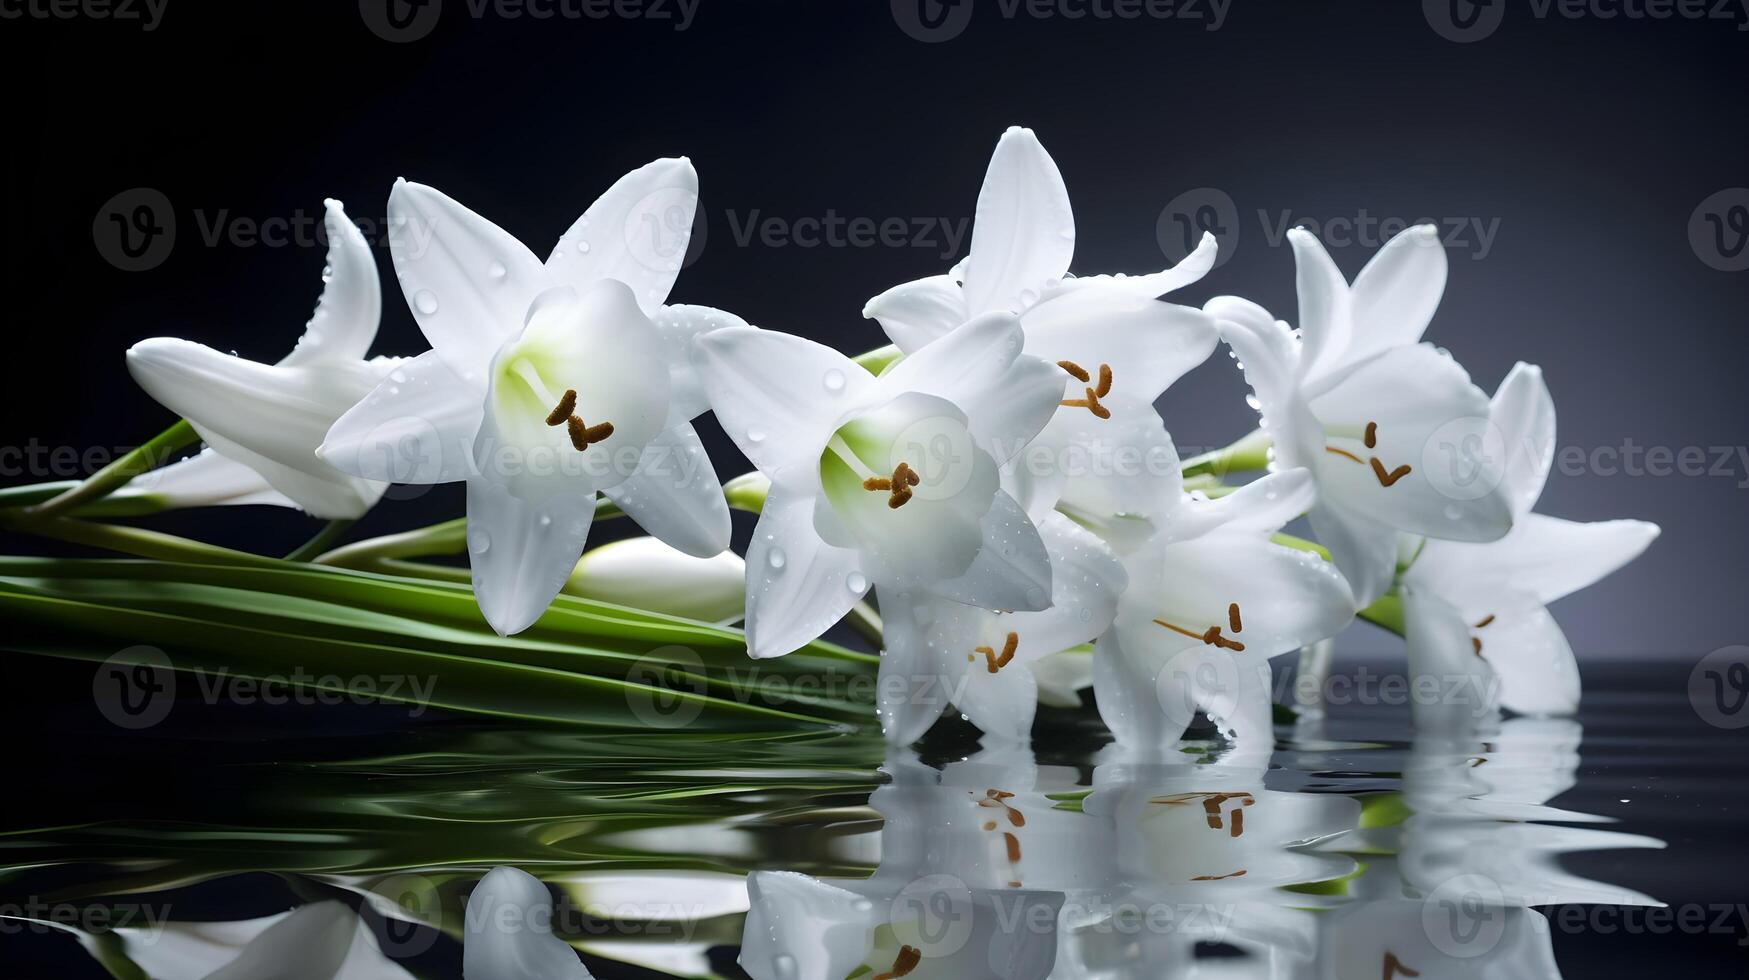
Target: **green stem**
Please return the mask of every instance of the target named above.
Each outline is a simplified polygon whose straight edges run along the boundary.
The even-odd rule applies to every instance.
[[[863,353],[853,358],[853,361],[867,370],[872,374],[877,376],[904,356],[895,345],[889,345]]]
[[[179,421],[73,487],[44,502],[28,507],[27,512],[33,517],[46,518],[60,515],[72,509],[101,499],[123,486],[135,477],[163,464],[174,453],[198,441],[200,437],[186,420]]]
[[[69,518],[8,517],[0,514],[0,527],[61,541],[152,559],[204,564],[261,565],[275,560],[147,529],[93,523]]]
[[[386,559],[405,559],[457,555],[466,551],[466,517],[450,520],[412,530],[365,540],[321,553],[309,561],[315,564],[367,570],[380,570],[376,564]],[[608,498],[600,496],[597,500],[594,520],[598,522],[624,516],[624,512]]]
[[[1182,474],[1187,478],[1208,475],[1220,478],[1231,472],[1261,471],[1268,468],[1271,440],[1262,430],[1256,430],[1222,450],[1206,453],[1185,461]]]
[[[762,473],[755,471],[734,478],[724,485],[724,494],[730,508],[756,514],[761,513],[771,486],[770,480]]]
[[[307,562],[331,549],[357,521],[352,519],[329,520],[318,533],[285,557],[290,561]]]

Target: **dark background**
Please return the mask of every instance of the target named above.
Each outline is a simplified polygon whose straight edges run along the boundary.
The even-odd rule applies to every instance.
[[[737,240],[748,222],[770,218],[969,219],[988,154],[1007,125],[1034,127],[1061,166],[1077,211],[1076,273],[1152,271],[1172,261],[1177,216],[1229,200],[1230,259],[1181,300],[1239,292],[1294,320],[1292,259],[1278,232],[1300,221],[1325,229],[1335,259],[1352,277],[1383,238],[1374,230],[1334,241],[1355,218],[1439,219],[1451,245],[1451,284],[1428,338],[1450,349],[1490,391],[1517,359],[1541,363],[1560,410],[1560,444],[1587,455],[1630,446],[1729,452],[1723,473],[1685,476],[1588,468],[1553,476],[1539,510],[1580,521],[1632,516],[1661,523],[1665,534],[1640,562],[1555,608],[1581,659],[1669,657],[1672,687],[1703,653],[1745,641],[1744,397],[1749,271],[1720,271],[1741,238],[1690,233],[1748,203],[1749,139],[1741,103],[1749,72],[1746,20],[1574,17],[1498,0],[1480,16],[1504,15],[1490,36],[1459,44],[1439,3],[1237,0],[1215,31],[1208,0],[1167,18],[1006,17],[1000,0],[972,0],[962,33],[931,43],[916,39],[915,9],[877,0],[702,0],[684,31],[674,0],[634,17],[539,19],[447,0],[424,35],[393,44],[367,27],[381,12],[348,0],[169,1],[157,26],[87,17],[0,19],[0,76],[7,88],[5,279],[8,317],[1,446],[131,447],[172,421],[128,380],[122,351],[141,338],[172,334],[269,362],[289,351],[317,299],[324,246],[307,233],[332,195],[357,219],[380,222],[391,181],[400,175],[435,185],[519,236],[539,255],[615,177],[657,156],[688,154],[701,172],[704,243],[673,295],[858,352],[886,341],[859,309],[877,291],[951,265],[939,232],[912,247],[835,247]],[[1181,448],[1221,446],[1254,425],[1238,371],[1219,355],[1169,391],[1161,407]],[[105,259],[93,227],[115,196],[140,187],[161,192],[177,227],[166,257],[146,271],[124,271]],[[290,550],[318,526],[293,512],[255,508],[168,515],[152,526],[261,550]],[[394,493],[357,531],[380,534],[459,514],[460,486]],[[382,248],[386,312],[376,352],[409,355],[424,350]],[[304,220],[302,244],[245,244],[230,234],[234,221]],[[708,418],[701,427],[725,478],[745,463]],[[1361,626],[1347,640],[1351,653],[1393,652],[1399,641]],[[77,475],[39,470],[0,477],[8,485]],[[597,543],[629,530],[603,525]],[[9,538],[7,552],[40,547]]]

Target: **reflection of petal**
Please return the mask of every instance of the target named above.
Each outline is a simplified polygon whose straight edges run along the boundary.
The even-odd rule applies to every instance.
[[[295,980],[410,980],[411,975],[381,953],[372,935],[351,909],[338,901],[322,901],[271,917],[243,921],[187,923],[170,922],[149,929],[115,929],[125,955],[149,977],[184,977],[211,980],[254,980],[269,976]]]
[[[552,934],[551,896],[544,884],[516,868],[497,867],[485,876],[469,896],[464,925],[464,975],[470,980],[587,980],[591,977],[569,945]]]

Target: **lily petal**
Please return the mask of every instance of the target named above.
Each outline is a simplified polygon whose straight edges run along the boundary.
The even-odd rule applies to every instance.
[[[1116,387],[1152,403],[1176,380],[1207,359],[1220,339],[1214,318],[1200,310],[1159,301],[1121,289],[1109,287],[1076,289],[1057,293],[1028,310],[1022,318],[1029,353],[1053,364],[1066,359],[1094,372],[1103,364],[1111,366]]]
[[[476,600],[485,618],[500,635],[509,636],[523,631],[537,621],[564,587],[583,550],[594,515],[595,495],[560,491],[536,503],[515,496],[497,479],[488,474],[468,479],[468,542]]]
[[[437,351],[430,351],[396,365],[382,383],[333,423],[316,454],[325,462],[346,473],[370,480],[410,484],[437,484],[466,479],[472,467],[472,448],[484,411],[484,390],[461,380]]]
[[[272,488],[259,473],[245,465],[221,455],[209,447],[195,455],[136,477],[115,494],[119,498],[154,496],[162,499],[171,507],[189,507],[260,504],[297,508],[296,502]]]
[[[801,977],[840,978],[848,975],[866,960],[872,947],[873,913],[871,903],[862,896],[796,872],[778,871],[755,871],[748,875],[749,908],[738,962],[754,980],[788,980]]]
[[[972,423],[979,446],[1000,464],[1012,458],[1050,421],[1062,399],[1066,376],[1058,369],[1037,358],[1021,353],[1026,340],[1019,317],[1007,313],[990,313],[978,317],[895,364],[879,381],[884,390],[919,392],[943,398],[961,408]]]
[[[412,313],[425,337],[459,376],[476,384],[502,342],[521,329],[532,300],[552,284],[540,261],[516,238],[432,187],[400,180],[391,192],[388,209],[391,226],[391,253]]]
[[[719,554],[729,546],[731,530],[730,515],[717,474],[694,428],[687,422],[665,432],[648,444],[636,472],[618,485],[603,492],[645,530],[673,548],[695,557],[706,558]]]
[[[1412,688],[1435,695],[1413,698],[1410,710],[1417,732],[1468,732],[1494,715],[1500,688],[1493,668],[1474,651],[1470,629],[1457,608],[1424,589],[1408,588],[1402,590],[1405,614],[1405,644]]]
[[[1049,282],[1060,278],[1068,269],[1074,250],[1075,228],[1070,202],[1059,170],[1031,130],[1015,127],[1004,132],[992,157],[978,200],[969,258],[965,271],[966,310],[973,315],[993,311],[1017,311],[1024,306],[1023,295],[1026,290],[1041,292]]]
[[[1504,465],[1504,486],[1514,515],[1521,517],[1531,511],[1541,494],[1554,461],[1556,432],[1555,408],[1539,367],[1519,361],[1502,382],[1490,403],[1490,418],[1502,437],[1507,458]]]
[[[1352,287],[1353,340],[1345,361],[1355,361],[1390,348],[1419,342],[1435,312],[1446,287],[1449,264],[1435,225],[1416,225],[1396,235],[1379,250],[1357,276]]]
[[[661,336],[670,372],[671,409],[668,422],[671,426],[690,421],[710,409],[709,399],[698,373],[693,354],[696,338],[712,331],[733,327],[748,328],[746,321],[731,313],[706,306],[688,305],[661,306],[651,317]]]
[[[1394,580],[1400,534],[1395,529],[1334,503],[1321,501],[1308,512],[1308,520],[1317,541],[1324,546],[1350,587],[1356,608],[1365,608],[1389,590]]]
[[[1640,555],[1660,534],[1657,524],[1628,520],[1582,523],[1536,514],[1526,515],[1505,538],[1488,545],[1429,540],[1407,575],[1410,581],[1431,590],[1478,617],[1496,611],[1489,607],[1503,590],[1521,592],[1547,604],[1597,582]]]
[[[1202,280],[1214,266],[1218,256],[1218,242],[1214,235],[1204,232],[1195,250],[1176,265],[1160,272],[1143,275],[1122,276],[1100,275],[1065,279],[1055,287],[1061,290],[1071,290],[1083,288],[1118,288],[1140,297],[1157,298]]]
[[[793,492],[775,483],[769,493],[747,553],[748,584],[745,624],[749,654],[757,659],[786,655],[822,635],[858,602],[870,587],[860,570],[859,552],[826,544],[814,530],[815,495]]]
[[[867,401],[876,381],[868,372],[833,349],[789,334],[750,328],[726,328],[698,337],[696,344],[699,373],[713,409],[729,436],[757,467],[774,481],[795,480],[806,486],[818,483],[819,456],[847,410]]]
[[[1500,706],[1522,715],[1570,715],[1577,711],[1582,685],[1573,651],[1558,624],[1543,605],[1528,597],[1500,605],[1493,621],[1473,634],[1482,642],[1481,653],[1500,679]]]
[[[330,199],[325,201],[325,227],[329,242],[324,291],[295,349],[279,363],[287,366],[316,363],[363,360],[377,333],[382,307],[381,287],[371,248],[356,225],[346,215],[340,202]]]
[[[878,321],[888,337],[902,352],[909,354],[946,335],[968,319],[965,295],[960,283],[951,276],[941,275],[918,280],[896,286],[870,300],[865,306],[863,316]]]
[[[1234,297],[1216,297],[1203,308],[1217,318],[1224,338],[1237,356],[1249,385],[1257,398],[1265,432],[1271,437],[1278,462],[1287,467],[1310,467],[1316,465],[1323,448],[1324,431],[1303,397],[1298,381],[1302,352],[1290,329],[1256,304]]]
[[[967,660],[975,643],[971,621],[942,607],[949,605],[901,592],[896,594],[883,587],[881,596],[883,612],[883,648],[880,659],[877,709],[886,741],[893,746],[908,746],[926,733],[952,701],[959,700],[967,678]]]
[[[1351,296],[1348,284],[1322,244],[1307,229],[1295,228],[1287,233],[1295,255],[1300,329],[1304,345],[1301,379],[1308,382],[1329,374],[1344,363],[1352,340],[1352,317]]]
[[[689,158],[658,159],[623,176],[590,207],[561,238],[545,263],[555,283],[569,284],[580,292],[597,281],[612,278],[629,286],[645,314],[654,318],[669,294],[685,261],[698,200],[698,176]]]
[[[545,885],[527,873],[511,867],[497,867],[487,874],[474,889],[469,898],[464,921],[463,972],[467,980],[590,980],[590,974],[569,945],[551,933],[551,896]]]
[[[1315,502],[1316,490],[1310,471],[1301,468],[1268,474],[1220,498],[1194,501],[1176,508],[1162,524],[1161,533],[1167,541],[1187,540],[1205,535],[1219,528],[1248,531],[1266,535],[1277,531],[1290,521],[1306,513]]]
[[[998,490],[981,523],[983,542],[969,568],[962,574],[952,579],[918,584],[934,594],[958,602],[994,610],[1039,610],[1049,607],[1052,582],[1051,564],[1042,539],[1020,504],[1005,492]]]

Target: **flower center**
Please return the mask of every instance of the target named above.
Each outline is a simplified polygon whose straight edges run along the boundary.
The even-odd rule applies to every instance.
[[[1109,419],[1112,414],[1099,400],[1108,395],[1112,389],[1113,375],[1110,365],[1102,363],[1099,367],[1097,383],[1093,383],[1093,376],[1084,368],[1072,361],[1063,360],[1058,362],[1058,366],[1085,385],[1085,397],[1080,399],[1065,399],[1060,402],[1061,406],[1068,407],[1087,408],[1092,414],[1101,419]]]
[[[545,418],[545,424],[550,427],[566,425],[571,442],[578,451],[585,451],[591,445],[603,441],[612,436],[615,427],[609,421],[590,426],[575,412],[577,393],[575,389],[568,389],[556,401],[555,407]],[[516,362],[513,368],[534,393],[545,402],[554,402],[552,396],[538,372],[525,358]]]
[[[975,654],[983,654],[986,659],[988,672],[992,674],[997,673],[1011,661],[1015,655],[1018,643],[1018,634],[1014,632],[1008,632],[1002,651],[998,653],[992,646],[979,646],[974,648],[974,655],[968,655],[968,660],[975,661]]]
[[[1376,455],[1364,461],[1358,456],[1346,450],[1333,446],[1326,446],[1326,452],[1346,458],[1360,465],[1370,465],[1372,471],[1382,487],[1388,488],[1412,472],[1412,467],[1406,463],[1388,471]],[[1364,444],[1369,450],[1377,447],[1377,422],[1369,421],[1366,426],[1363,439]]]
[[[1245,651],[1245,645],[1241,642],[1227,638],[1222,633],[1222,626],[1212,625],[1200,633],[1156,617],[1153,622],[1158,625],[1190,638],[1200,640],[1206,644],[1237,652]],[[1239,605],[1235,602],[1228,605],[1228,625],[1234,634],[1242,632],[1242,619]]]
[[[888,506],[892,509],[898,509],[911,499],[913,495],[912,487],[919,485],[920,477],[905,461],[900,461],[890,477],[870,476],[864,479],[862,486],[866,491],[890,491]]]

